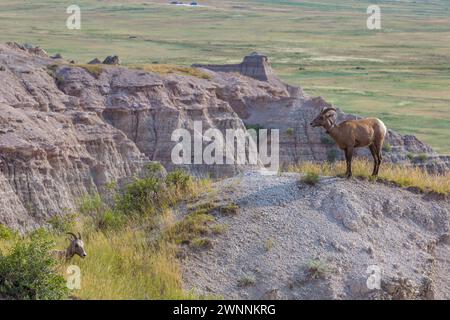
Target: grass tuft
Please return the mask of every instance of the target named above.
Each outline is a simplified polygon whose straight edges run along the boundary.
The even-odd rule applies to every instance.
[[[230,203],[220,207],[219,210],[221,214],[228,215],[235,215],[237,214],[239,210],[239,206],[235,203]]]
[[[320,178],[318,173],[309,171],[311,172],[307,172],[301,179],[301,182],[305,183],[308,185],[314,186],[315,185],[319,182]]]
[[[98,79],[101,74],[104,70],[104,66],[101,64],[74,64],[69,66],[78,67],[79,67],[85,70],[93,76]]]
[[[319,259],[311,259],[306,263],[306,267],[308,274],[309,277],[313,279],[323,279],[327,277],[332,271],[332,270],[327,264],[327,263]]]
[[[252,286],[256,284],[256,278],[253,276],[245,276],[238,280],[238,286],[241,287],[247,287]]]
[[[171,74],[176,74],[180,75],[191,76],[203,79],[210,80],[211,76],[205,72],[204,72],[199,69],[191,67],[179,66],[171,64],[137,64],[133,65],[126,66],[132,69],[136,69],[141,70],[146,72],[150,72],[164,75]]]

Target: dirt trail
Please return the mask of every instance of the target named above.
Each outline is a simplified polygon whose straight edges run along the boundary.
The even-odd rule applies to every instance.
[[[243,175],[216,183],[216,199],[238,204],[239,208],[235,215],[215,214],[219,223],[228,225],[227,231],[215,238],[211,249],[200,251],[190,251],[183,263],[186,288],[205,294],[211,294],[233,299],[423,299],[429,298],[450,299],[450,287],[449,264],[450,259],[449,220],[450,204],[448,199],[437,200],[399,188],[363,181],[324,177],[316,186],[309,186],[300,182],[298,174],[284,174],[280,176],[264,176],[254,171]],[[380,272],[380,289],[369,289],[367,285],[368,267]]]

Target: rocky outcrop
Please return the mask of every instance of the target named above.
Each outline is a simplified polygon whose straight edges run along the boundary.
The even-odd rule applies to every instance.
[[[267,56],[260,54],[254,51],[251,55],[245,56],[243,62],[239,64],[217,65],[210,65],[194,64],[193,67],[209,69],[209,70],[217,72],[226,72],[231,73],[235,72],[243,75],[249,77],[262,81],[267,81],[273,76],[273,72],[268,62]]]
[[[0,183],[1,187],[0,216],[0,223],[4,223],[19,229],[25,229],[36,226],[52,216],[66,213],[74,210],[80,197],[85,194],[99,191],[106,182],[117,181],[137,174],[148,159],[125,134],[103,120],[99,114],[78,107],[72,96],[66,95],[57,88],[54,78],[48,72],[49,59],[10,46],[0,46],[0,62],[5,68],[0,77]]]
[[[310,128],[308,124],[322,106],[328,105],[323,99],[308,96],[299,88],[284,84],[273,74],[266,57],[259,55],[246,56],[237,73],[205,70],[209,79],[171,74],[163,75],[111,65],[79,65],[66,62],[62,59],[51,59],[41,48],[10,43],[0,46],[0,183],[0,222],[20,228],[32,227],[51,216],[73,210],[79,197],[88,192],[101,191],[105,183],[122,180],[138,174],[143,164],[149,161],[159,161],[169,170],[175,167],[171,160],[171,152],[176,142],[170,138],[174,130],[183,128],[194,134],[194,121],[201,121],[204,131],[215,127],[223,132],[227,129],[245,129],[246,125],[280,130],[280,157],[285,164],[308,160],[325,160],[341,157],[322,130]],[[387,158],[397,162],[421,161],[423,157],[411,158],[410,154],[427,154],[429,159],[441,159],[428,147],[413,137],[399,135],[391,131],[389,141],[391,147]],[[239,165],[215,165],[193,164],[184,166],[197,174],[220,176],[234,175],[247,167]],[[340,118],[353,117],[340,113]],[[448,158],[441,161],[441,170]]]
[[[114,65],[120,65],[121,63],[120,58],[116,55],[112,55],[114,56],[109,56],[104,59],[103,64]]]
[[[262,175],[257,172],[248,172],[244,175],[216,182],[214,191],[190,206],[194,209],[198,206],[213,208],[210,213],[218,224],[228,226],[223,233],[206,238],[210,244],[208,248],[198,249],[182,248],[184,281],[186,290],[192,290],[198,294],[217,295],[229,299],[351,299],[450,299],[450,252],[449,248],[450,206],[448,199],[434,200],[403,189],[367,181],[322,177],[316,185],[312,186],[299,182],[299,175],[288,173],[272,176]],[[232,205],[235,209],[234,214],[224,214],[221,209]],[[179,213],[182,219],[187,213]]]

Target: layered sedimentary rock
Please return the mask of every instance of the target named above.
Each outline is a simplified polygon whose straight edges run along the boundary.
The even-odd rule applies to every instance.
[[[309,97],[299,88],[283,84],[273,73],[266,58],[259,55],[249,56],[240,66],[239,73],[205,70],[209,75],[209,79],[177,75],[163,75],[111,65],[78,66],[59,59],[50,59],[41,48],[21,46],[13,43],[0,46],[0,222],[24,229],[37,225],[51,216],[73,211],[79,198],[86,193],[101,191],[106,183],[130,178],[140,172],[144,164],[150,161],[159,161],[169,170],[173,168],[171,153],[176,142],[170,139],[174,130],[184,128],[193,133],[195,121],[201,121],[204,131],[209,128],[216,128],[223,132],[227,129],[243,129],[251,125],[280,130],[280,156],[283,164],[307,160],[323,160],[340,157],[322,129],[311,129],[308,124],[324,105],[329,105],[321,98]],[[411,136],[402,136],[391,132],[389,138],[392,149],[386,156],[393,161],[409,162],[408,153],[426,153],[440,161],[442,169],[446,168],[445,159],[437,157],[430,148]],[[233,175],[247,167],[233,164],[221,165],[192,164],[184,166],[199,174],[221,176]],[[340,113],[340,118],[353,117]]]
[[[217,72],[221,72],[236,73],[262,81],[268,81],[275,78],[273,71],[268,61],[268,57],[257,52],[253,52],[253,53],[249,55],[244,57],[242,63],[236,64],[216,65],[210,64],[206,65],[202,64],[194,64],[193,67],[202,68]]]

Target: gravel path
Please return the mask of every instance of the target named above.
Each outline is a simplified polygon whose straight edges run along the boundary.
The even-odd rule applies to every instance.
[[[266,176],[253,171],[244,175],[221,181],[215,185],[217,193],[214,197],[219,200],[237,204],[239,209],[236,215],[215,214],[219,223],[228,225],[228,230],[213,239],[213,248],[201,251],[189,251],[184,261],[184,278],[186,289],[192,289],[199,293],[217,295],[230,299],[423,299],[431,298],[450,299],[450,257],[449,220],[450,204],[448,199],[438,200],[402,189],[365,181],[323,177],[317,185],[309,186],[300,182],[298,174],[284,174],[280,176]],[[367,283],[369,267],[381,276],[373,275],[375,289],[369,289]]]

